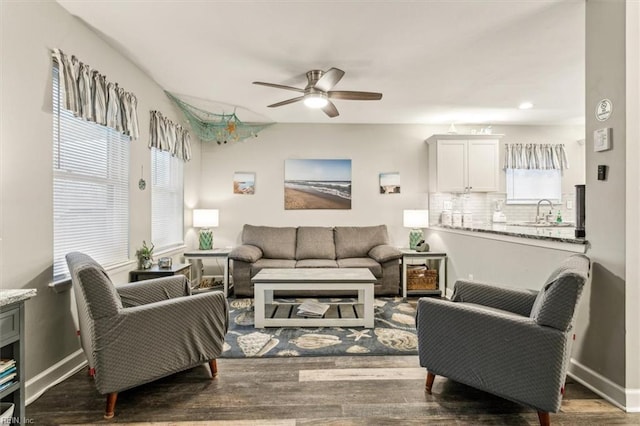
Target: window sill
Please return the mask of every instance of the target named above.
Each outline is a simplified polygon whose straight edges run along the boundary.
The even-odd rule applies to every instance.
[[[137,265],[137,260],[130,260],[109,267],[104,269],[107,273],[111,274],[127,272]],[[66,278],[49,283],[47,286],[57,293],[62,293],[68,291],[72,286],[71,277]],[[162,256],[171,256],[183,253],[187,246],[183,244],[176,247],[167,248],[154,254],[155,259]]]

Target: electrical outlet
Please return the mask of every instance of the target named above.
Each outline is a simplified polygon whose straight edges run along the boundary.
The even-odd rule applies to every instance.
[[[571,209],[573,209],[573,200],[567,200],[566,203],[566,208],[570,210]]]
[[[444,210],[451,210],[452,208],[452,201],[444,201]]]
[[[468,274],[468,278],[469,280],[473,280],[474,278],[473,274]]]

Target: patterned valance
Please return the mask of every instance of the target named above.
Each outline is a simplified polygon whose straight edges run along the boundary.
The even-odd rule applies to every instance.
[[[569,165],[564,146],[563,144],[505,144],[505,156],[504,169],[529,169],[548,170],[552,169],[561,170],[568,169]]]
[[[96,70],[92,70],[89,65],[82,63],[74,56],[69,57],[59,49],[53,49],[52,54],[53,60],[57,63],[60,77],[59,81],[62,97],[62,106],[73,113],[77,117],[109,127],[129,136],[134,140],[139,137],[139,132],[137,112],[137,98],[131,93],[124,90],[115,83],[107,81],[106,77]]]
[[[150,133],[149,148],[155,148],[164,151],[169,151],[172,155],[185,161],[191,160],[191,145],[189,132],[182,126],[165,117],[158,111],[150,111]]]

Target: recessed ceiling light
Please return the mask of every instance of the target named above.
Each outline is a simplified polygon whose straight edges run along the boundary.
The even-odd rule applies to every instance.
[[[533,106],[534,105],[530,102],[523,102],[519,105],[519,109],[531,109]]]

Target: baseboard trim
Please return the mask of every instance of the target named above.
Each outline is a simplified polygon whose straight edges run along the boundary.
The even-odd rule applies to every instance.
[[[627,411],[627,404],[626,395],[629,391],[605,377],[575,360],[571,358],[568,375],[575,380],[622,410]]]
[[[26,381],[25,388],[25,404],[28,405],[42,395],[45,391],[68,378],[87,365],[86,357],[81,349],[79,349],[41,373]]]
[[[640,389],[628,389],[626,392],[627,396],[627,400],[626,409],[627,412],[640,412]]]

